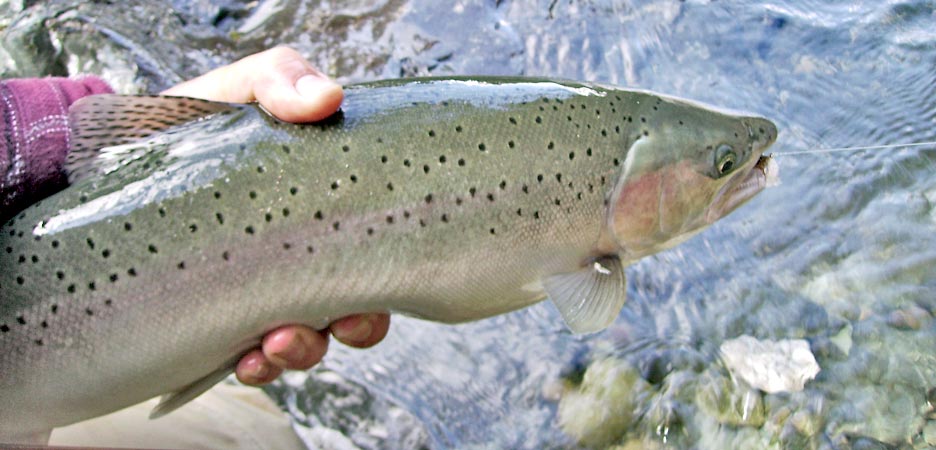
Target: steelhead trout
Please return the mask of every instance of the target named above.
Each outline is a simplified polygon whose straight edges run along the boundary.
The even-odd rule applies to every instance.
[[[470,321],[512,311],[550,297],[573,332],[600,331],[616,318],[626,296],[624,265],[684,241],[761,191],[776,169],[763,152],[777,137],[776,127],[764,118],[728,113],[654,93],[540,79],[466,78],[397,80],[349,86],[341,111],[322,123],[298,125],[278,121],[259,107],[172,97],[92,96],[71,107],[72,148],[67,168],[74,183],[64,191],[25,210],[0,228],[0,442],[21,441],[59,426],[107,413],[158,395],[166,395],[154,415],[163,414],[194,397],[231,372],[234,361],[274,327],[295,322],[320,327],[352,313],[390,311],[442,322]]]

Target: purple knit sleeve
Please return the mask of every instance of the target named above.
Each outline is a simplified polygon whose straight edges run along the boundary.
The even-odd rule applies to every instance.
[[[28,205],[65,187],[67,182],[63,167],[68,147],[69,133],[67,112],[70,105],[82,97],[93,94],[112,93],[112,89],[101,79],[90,76],[78,79],[58,78],[44,78],[0,80],[0,220],[6,220]]]

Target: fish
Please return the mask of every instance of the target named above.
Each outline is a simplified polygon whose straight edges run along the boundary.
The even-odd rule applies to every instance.
[[[771,120],[646,91],[597,84],[533,78],[458,77],[387,80],[347,86],[341,110],[324,121],[306,124],[282,123],[257,104],[229,104],[182,97],[99,95],[83,98],[70,108],[71,151],[66,162],[70,187],[21,211],[0,229],[0,442],[26,442],[57,428],[163,395],[152,416],[164,415],[231,374],[234,363],[270,330],[289,323],[320,328],[351,313],[392,312],[447,323],[479,320],[551,299],[572,333],[598,332],[616,319],[626,299],[626,267],[639,259],[681,243],[745,203],[777,177],[776,163],[763,153],[778,137]]]

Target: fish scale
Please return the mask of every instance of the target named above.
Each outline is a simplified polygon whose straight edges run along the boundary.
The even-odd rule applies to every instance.
[[[231,364],[272,328],[292,322],[322,328],[335,319],[354,313],[392,311],[443,322],[474,320],[521,308],[544,298],[548,289],[554,298],[573,330],[584,331],[575,319],[595,329],[614,319],[624,298],[622,265],[642,255],[640,248],[608,252],[608,242],[614,242],[611,210],[622,189],[622,173],[644,165],[655,171],[704,153],[706,171],[712,163],[705,146],[671,150],[672,138],[661,135],[680,125],[696,140],[729,139],[740,147],[762,146],[736,162],[750,173],[777,131],[766,120],[735,117],[650,93],[533,79],[426,79],[348,86],[342,111],[323,123],[300,125],[281,123],[254,106],[226,105],[189,99],[98,97],[72,109],[77,155],[69,160],[73,186],[25,210],[0,229],[0,396],[10,407],[0,408],[0,439],[14,440],[168,393],[181,393],[162,412],[173,409],[231,371]],[[633,156],[660,131],[661,148]],[[127,119],[109,127],[115,111],[128,111]],[[751,131],[749,120],[761,120],[769,130]],[[108,128],[121,129],[126,137],[113,137]],[[712,183],[729,185],[733,175]]]

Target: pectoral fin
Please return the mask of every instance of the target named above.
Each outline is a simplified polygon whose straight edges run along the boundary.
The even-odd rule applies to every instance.
[[[150,413],[149,418],[154,419],[161,417],[177,409],[202,394],[234,372],[235,365],[239,357],[237,357],[200,379],[194,382],[178,391],[168,394],[162,396],[159,402]]]
[[[566,324],[573,333],[588,333],[602,330],[611,324],[618,315],[626,299],[626,277],[620,260],[615,257],[605,257],[598,260],[577,272],[559,274],[551,276],[542,281],[547,293],[561,314]]]

